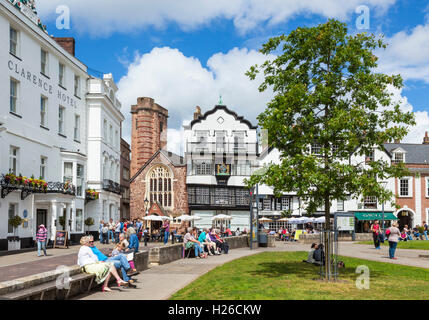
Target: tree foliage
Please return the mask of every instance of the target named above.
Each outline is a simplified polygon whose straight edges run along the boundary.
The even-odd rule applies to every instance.
[[[248,187],[260,183],[274,187],[275,194],[294,191],[307,203],[307,212],[312,213],[319,207],[325,206],[325,215],[329,217],[332,200],[337,199],[346,200],[348,196],[356,198],[363,196],[375,196],[381,201],[392,199],[393,194],[379,183],[391,177],[402,177],[407,171],[402,164],[392,166],[388,161],[376,160],[367,164],[350,161],[352,155],[365,157],[375,148],[382,150],[385,142],[405,138],[410,125],[415,125],[414,113],[401,111],[399,103],[392,100],[392,88],[400,89],[403,85],[401,75],[387,75],[375,72],[378,58],[372,53],[377,49],[386,47],[382,37],[364,33],[349,35],[345,24],[334,19],[314,27],[300,27],[288,34],[272,38],[259,51],[266,55],[281,51],[274,60],[269,60],[260,66],[253,66],[246,74],[253,80],[260,71],[266,77],[258,89],[262,92],[269,87],[273,89],[274,97],[268,104],[266,110],[258,116],[260,126],[268,131],[269,145],[280,150],[280,164],[271,164],[260,174],[255,174],[247,181]],[[317,144],[320,148],[319,155],[311,153],[311,144]],[[327,228],[331,227],[327,218]]]

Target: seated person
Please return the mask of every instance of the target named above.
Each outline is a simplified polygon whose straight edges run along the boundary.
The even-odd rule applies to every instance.
[[[405,231],[406,230],[403,230],[400,235],[399,241],[406,241],[408,240],[408,236]]]
[[[195,257],[198,258],[206,258],[207,256],[203,252],[203,250],[199,241],[195,239],[196,231],[196,230],[191,227],[189,227],[184,237],[184,241],[185,249],[190,249],[194,248],[195,252]]]
[[[131,286],[132,281],[127,274],[127,271],[131,269],[131,267],[129,263],[128,262],[127,257],[123,254],[118,254],[117,256],[108,258],[108,257],[101,252],[95,245],[93,241],[93,237],[90,236],[90,241],[89,246],[92,251],[97,257],[99,261],[105,262],[109,262],[113,263],[116,268],[121,270],[123,276],[123,280],[129,284]]]
[[[129,240],[129,244],[128,248],[129,248],[131,252],[137,253],[139,250],[139,240],[136,234],[135,228],[131,227],[127,229],[127,234],[126,232],[127,237]]]
[[[307,260],[303,260],[303,262],[314,264],[315,264],[314,253],[318,246],[316,243],[313,243],[311,246],[311,248],[308,254],[308,256]]]
[[[108,286],[109,281],[111,276],[113,275],[117,282],[118,286],[122,285],[127,283],[120,278],[117,272],[115,267],[112,262],[103,262],[99,261],[98,257],[94,254],[90,246],[93,242],[93,237],[85,236],[80,239],[81,247],[78,254],[78,259],[77,264],[82,267],[84,272],[89,274],[93,274],[96,276],[95,281],[99,284],[103,283],[102,290],[104,292],[110,292],[111,290]]]
[[[314,264],[319,265],[324,265],[325,263],[325,256],[323,248],[323,244],[319,244],[313,254],[313,257],[315,261]]]
[[[124,252],[127,248],[124,247],[122,243],[121,245],[120,243],[116,245],[115,246],[113,250],[112,249],[111,257],[114,257]],[[131,260],[131,256],[127,255],[127,259],[134,274],[137,272],[133,259],[133,254]]]
[[[206,230],[208,229],[204,229],[200,234],[198,238],[199,243],[203,246],[206,246],[209,255],[213,255],[212,251],[210,250],[215,247],[214,246],[212,243],[212,242],[207,241]],[[195,230],[195,235],[196,233],[196,228]]]
[[[413,228],[413,234],[417,241],[418,239],[419,241],[420,234],[419,230],[419,226],[417,224],[417,226]]]
[[[216,246],[216,250],[217,254],[221,254],[224,249],[224,244],[222,240],[220,238],[216,237],[216,233],[214,229],[210,229],[209,235],[212,242],[214,242]]]

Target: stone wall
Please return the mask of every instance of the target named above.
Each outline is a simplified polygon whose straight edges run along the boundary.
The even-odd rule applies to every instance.
[[[320,234],[307,234],[303,235],[300,235],[299,240],[300,243],[310,243],[319,242],[320,240]],[[372,235],[372,233],[356,233],[355,236],[355,241],[371,241],[373,240]],[[349,236],[341,236],[339,237],[339,241],[353,241],[351,235]]]
[[[166,264],[182,258],[183,252],[183,243],[178,243],[180,244],[176,244],[162,247],[151,248],[149,251],[149,263],[152,264]]]

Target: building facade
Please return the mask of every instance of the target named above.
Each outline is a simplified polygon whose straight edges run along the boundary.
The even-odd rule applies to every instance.
[[[100,220],[107,221],[111,219],[115,221],[119,220],[120,216],[121,192],[120,182],[121,160],[121,127],[124,117],[121,112],[121,104],[116,97],[117,88],[114,82],[111,74],[105,74],[102,79],[94,78],[88,78],[87,108],[89,117],[91,124],[88,128],[88,170],[87,181],[88,189],[97,192],[98,196],[95,200],[89,196],[87,198],[86,211],[86,218],[92,217],[96,223],[87,230],[97,232]]]
[[[137,98],[137,105],[132,106],[131,110],[132,116],[132,149],[131,168],[132,176],[130,182],[130,213],[131,219],[142,218],[147,215],[166,215],[174,217],[188,213],[188,204],[186,180],[186,163],[183,157],[165,150],[167,143],[166,139],[168,111],[156,103],[150,98]]]
[[[187,167],[187,174],[186,181],[188,192],[188,199],[189,209],[192,215],[198,215],[201,219],[194,222],[196,227],[212,227],[212,217],[218,214],[226,214],[232,217],[230,227],[234,229],[238,228],[242,229],[250,227],[250,203],[249,190],[245,188],[244,179],[249,178],[257,164],[259,148],[256,126],[223,105],[218,105],[202,115],[199,106],[190,124],[184,126],[185,146],[185,155]]]
[[[117,89],[110,74],[101,79],[88,76],[87,67],[74,56],[74,38],[55,38],[48,35],[37,16],[33,1],[0,1],[0,34],[3,45],[0,49],[0,85],[3,89],[0,94],[1,105],[0,110],[0,185],[1,189],[0,208],[0,250],[14,250],[34,246],[37,225],[43,224],[48,228],[48,239],[53,240],[57,231],[67,231],[70,239],[76,242],[85,231],[84,220],[92,216],[97,224],[105,209],[95,208],[96,200],[90,201],[87,197],[87,188],[99,190],[101,198],[114,205],[111,212],[118,214],[120,195],[112,191],[112,184],[103,184],[105,178],[119,184],[120,138],[120,128],[123,117],[120,112],[120,104],[114,96]],[[112,126],[112,142],[105,144],[106,136],[102,134],[104,117]],[[9,219],[19,215],[23,223],[14,229],[9,223]],[[103,166],[107,157],[109,166]]]
[[[0,94],[0,120],[2,124],[0,164],[1,178],[0,233],[0,250],[10,250],[32,246],[37,225],[44,223],[47,227],[49,239],[53,240],[56,230],[65,230],[71,233],[78,233],[82,231],[85,200],[85,180],[87,156],[86,125],[88,120],[85,105],[87,71],[85,66],[51,37],[46,32],[40,25],[37,17],[30,6],[22,3],[17,7],[3,0],[0,4],[0,19],[1,39],[0,58],[1,62],[0,85],[3,89]],[[14,216],[19,216],[25,221],[15,229],[7,221]],[[14,236],[19,236],[20,241],[8,241]]]
[[[121,200],[120,213],[121,219],[130,219],[130,182],[131,156],[131,151],[130,146],[125,140],[121,139],[121,186],[122,196]]]

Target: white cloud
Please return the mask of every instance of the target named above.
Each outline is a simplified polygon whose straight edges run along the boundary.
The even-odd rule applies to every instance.
[[[218,103],[220,93],[225,104],[239,114],[249,119],[252,123],[256,124],[256,116],[264,110],[267,103],[272,98],[272,92],[259,93],[258,87],[261,82],[261,77],[251,82],[245,73],[253,64],[260,64],[269,58],[254,50],[242,49],[235,48],[227,53],[217,53],[208,60],[207,67],[203,67],[200,61],[193,57],[186,57],[179,50],[167,47],[155,48],[149,53],[138,55],[133,63],[129,66],[127,74],[118,83],[119,90],[118,97],[122,104],[122,111],[126,118],[123,128],[123,137],[130,142],[131,126],[130,106],[136,104],[137,98],[143,96],[152,98],[159,104],[169,110],[169,150],[179,153],[180,149],[179,145],[181,132],[180,128],[184,120],[192,118],[196,105],[201,106],[203,112],[210,110]]]
[[[379,69],[383,72],[389,74],[401,74],[404,80],[422,80],[429,84],[429,24],[417,26],[409,32],[403,31],[397,33],[392,37],[385,40],[389,44],[386,50],[378,51],[377,53],[380,58],[380,64]]]
[[[66,5],[71,9],[72,27],[79,31],[99,36],[105,36],[114,32],[126,33],[152,26],[158,28],[164,28],[169,23],[176,23],[184,30],[190,30],[207,25],[217,19],[225,18],[233,21],[234,25],[240,33],[244,33],[265,23],[269,25],[285,22],[299,14],[317,14],[324,17],[344,19],[350,18],[356,7],[362,4],[362,0],[262,0],[218,0],[214,1],[206,0],[146,0],[142,1],[128,0],[105,0],[101,1],[75,0],[69,0]],[[43,19],[56,20],[55,10],[58,5],[64,5],[64,0],[38,0],[37,4],[39,13]],[[375,14],[384,12],[394,4],[397,0],[368,0],[364,3],[371,8]]]

